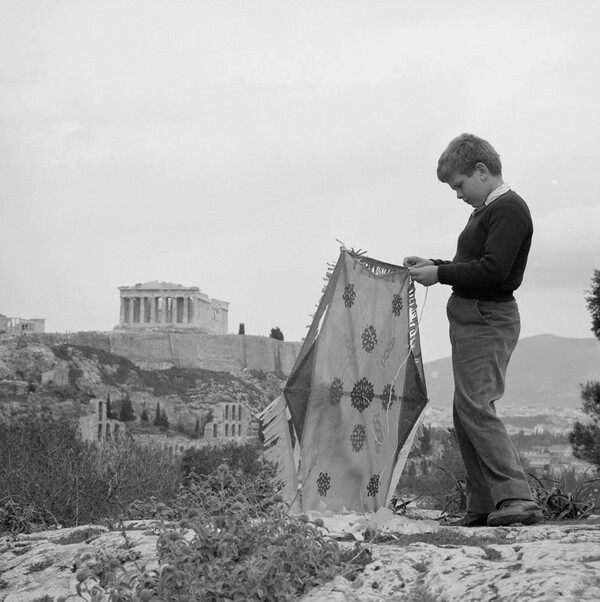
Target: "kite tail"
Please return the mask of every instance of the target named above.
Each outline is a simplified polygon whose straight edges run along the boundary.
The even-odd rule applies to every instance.
[[[263,427],[263,433],[265,441],[265,458],[276,465],[276,479],[282,483],[283,487],[281,493],[283,497],[291,506],[297,498],[298,488],[297,468],[298,464],[297,453],[293,444],[289,426],[290,417],[285,398],[282,393],[258,415]]]

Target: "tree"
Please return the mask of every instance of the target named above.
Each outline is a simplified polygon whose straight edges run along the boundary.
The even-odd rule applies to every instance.
[[[594,274],[592,278],[592,288],[587,292],[589,296],[586,297],[587,307],[591,314],[592,318],[592,330],[597,338],[600,340],[600,270],[594,270]]]
[[[148,422],[148,414],[146,408],[144,407],[141,414],[141,421],[146,422]]]
[[[278,326],[272,328],[270,334],[270,338],[273,338],[282,341],[284,341],[284,336],[282,332]]]
[[[160,408],[160,403],[157,403],[156,411],[154,421],[154,425],[161,427],[169,428],[169,421],[166,412]]]
[[[581,387],[581,397],[583,400],[582,410],[591,418],[591,422],[584,424],[576,421],[573,429],[569,434],[569,440],[573,448],[573,454],[577,458],[593,464],[600,469],[600,382],[596,381],[590,381]]]
[[[582,409],[592,420],[586,424],[576,421],[573,429],[569,434],[569,440],[573,448],[573,453],[575,457],[593,464],[600,470],[600,381],[589,381],[581,387]],[[600,270],[595,270],[592,279],[592,288],[587,292],[590,296],[586,297],[587,307],[592,317],[592,331],[600,341]]]
[[[128,393],[121,403],[121,406],[119,416],[119,421],[125,422],[134,421],[136,416],[135,415],[131,401]]]
[[[421,455],[425,456],[431,453],[432,449],[432,439],[431,434],[432,426],[428,427],[424,424],[422,431],[420,438],[419,437],[420,453]]]
[[[239,326],[238,334],[240,335],[244,335],[245,333],[245,325],[244,323],[240,323]]]

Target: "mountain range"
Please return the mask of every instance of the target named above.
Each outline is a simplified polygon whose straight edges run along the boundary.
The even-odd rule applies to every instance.
[[[521,339],[512,357],[508,368],[506,390],[501,404],[520,407],[571,408],[581,408],[580,385],[592,380],[600,380],[600,342],[594,338],[567,338],[550,335],[539,335]],[[424,364],[426,384],[431,404],[435,407],[448,407],[451,403],[453,391],[453,382],[451,358],[447,357]]]

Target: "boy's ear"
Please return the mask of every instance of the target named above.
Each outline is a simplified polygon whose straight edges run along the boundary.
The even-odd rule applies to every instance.
[[[475,167],[476,170],[480,176],[483,182],[484,181],[485,181],[490,174],[489,170],[485,164],[481,162],[478,162]]]

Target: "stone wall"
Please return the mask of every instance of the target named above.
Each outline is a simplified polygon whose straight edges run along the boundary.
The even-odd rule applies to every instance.
[[[48,346],[66,344],[77,346],[84,346],[105,351],[110,352],[110,335],[108,332],[96,331],[82,331],[80,332],[52,333],[37,334],[28,335],[28,341],[38,342]]]
[[[180,332],[160,330],[137,331],[115,330],[110,335],[110,352],[122,356],[147,369],[162,369],[174,366],[185,368],[202,368],[210,370],[234,372],[247,368],[289,375],[300,350],[302,344],[298,342],[284,342],[268,337],[248,335],[221,335],[196,332]]]

